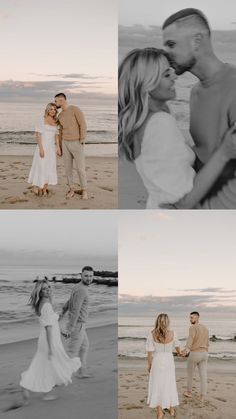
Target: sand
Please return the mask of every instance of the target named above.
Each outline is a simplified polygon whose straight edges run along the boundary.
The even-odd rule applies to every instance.
[[[117,329],[116,325],[111,325],[88,329],[88,335],[90,342],[90,350],[88,360],[89,369],[92,376],[91,378],[81,379],[74,378],[72,384],[57,388],[58,399],[53,401],[43,401],[41,393],[32,393],[31,399],[29,405],[13,410],[2,412],[15,401],[21,400],[21,390],[19,386],[20,373],[27,368],[36,348],[36,340],[29,340],[0,346],[0,413],[0,419],[39,419],[43,418],[58,419],[109,419],[116,418],[117,410],[117,363],[116,359],[117,351]]]
[[[35,196],[30,185],[27,182],[28,176],[32,161],[32,156],[21,156],[5,155],[0,157],[0,208],[3,209],[112,209],[117,208],[117,161],[116,157],[94,157],[90,156],[86,158],[89,200],[81,200],[81,196],[77,194],[70,200],[66,199],[66,194],[68,190],[62,158],[58,158],[58,185],[50,187],[50,196],[40,197]],[[78,181],[77,173],[75,173],[75,181]]]
[[[235,396],[236,380],[236,361],[211,359],[208,365],[208,393],[205,402],[202,403],[197,400],[197,392],[199,388],[199,378],[197,373],[194,382],[193,399],[187,399],[183,397],[183,393],[186,389],[186,359],[176,360],[176,375],[178,392],[180,400],[180,405],[177,409],[177,418],[184,419],[232,419],[236,417],[236,400]],[[131,359],[120,359],[119,364],[119,419],[152,419],[156,418],[156,413],[155,409],[150,409],[146,404],[148,380],[147,365],[147,360]],[[165,413],[165,419],[170,418],[169,413]]]

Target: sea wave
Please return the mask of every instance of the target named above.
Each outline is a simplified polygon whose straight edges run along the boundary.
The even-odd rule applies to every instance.
[[[210,359],[229,360],[236,359],[236,353],[234,352],[223,352],[219,353],[209,353],[209,357]],[[147,358],[147,354],[142,352],[120,352],[118,355],[119,358],[130,358],[130,359],[134,358],[138,358],[143,359]]]

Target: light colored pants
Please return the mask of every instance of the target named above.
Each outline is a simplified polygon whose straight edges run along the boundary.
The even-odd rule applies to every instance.
[[[71,358],[79,356],[81,363],[81,371],[85,373],[87,366],[87,358],[89,347],[89,342],[88,337],[86,331],[86,327],[85,323],[79,322],[78,322],[72,332],[68,344],[68,354]]]
[[[187,369],[187,387],[188,391],[192,391],[193,378],[196,367],[198,367],[200,378],[200,394],[202,395],[206,395],[207,387],[207,369],[208,353],[206,352],[190,352],[188,360]]]
[[[84,145],[78,140],[73,140],[69,141],[63,139],[62,143],[62,147],[64,163],[67,180],[69,186],[72,190],[74,186],[73,177],[73,159],[75,162],[75,167],[79,177],[80,185],[82,189],[87,189],[87,184],[85,164]]]

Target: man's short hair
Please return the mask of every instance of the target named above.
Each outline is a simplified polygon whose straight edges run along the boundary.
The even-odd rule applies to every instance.
[[[93,273],[94,269],[90,266],[85,266],[82,268],[82,272],[87,271],[92,271]]]
[[[200,316],[199,312],[195,311],[194,311],[189,314],[191,315],[197,315],[199,317]]]
[[[66,101],[67,98],[65,94],[61,92],[55,95],[55,98],[59,97],[63,97]]]
[[[173,14],[166,19],[163,24],[162,28],[163,30],[170,25],[178,21],[180,21],[186,18],[191,17],[195,18],[198,23],[206,29],[209,35],[211,34],[211,30],[208,21],[206,17],[201,10],[193,8],[185,8]]]

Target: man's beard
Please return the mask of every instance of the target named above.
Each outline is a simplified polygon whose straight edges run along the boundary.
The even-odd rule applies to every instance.
[[[61,108],[61,105],[57,105],[56,108],[59,109]]]
[[[197,58],[193,57],[184,63],[182,64],[178,64],[170,57],[172,56],[168,56],[171,67],[173,67],[175,71],[176,75],[180,75],[188,71],[191,72],[191,70],[196,63],[196,59]]]

